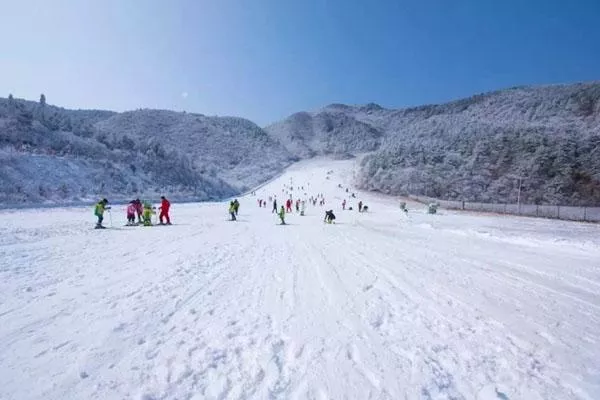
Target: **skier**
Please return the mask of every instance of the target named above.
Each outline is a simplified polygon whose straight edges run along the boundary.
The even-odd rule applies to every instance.
[[[362,212],[362,208],[363,204],[362,201],[359,201],[358,206],[358,211],[361,212]]]
[[[296,202],[295,206],[296,208],[296,212],[300,212],[300,201],[299,198]]]
[[[281,225],[285,225],[285,219],[286,209],[285,211],[283,204],[280,209],[279,214],[278,214],[281,221]]]
[[[345,210],[346,204],[346,200],[344,199],[342,203],[343,210]]]
[[[231,200],[229,208],[229,212],[231,216],[231,221],[236,221],[236,211],[235,202]]]
[[[301,208],[300,215],[303,216],[305,215],[305,211],[306,203],[304,200],[301,203]]]
[[[165,197],[166,196],[161,196],[161,206],[159,207],[160,213],[159,217],[160,223],[161,225],[165,224],[163,222],[163,216],[166,220],[166,225],[171,225],[170,219],[169,215],[170,203]]]
[[[324,222],[331,224],[336,219],[335,215],[334,215],[332,210],[330,210],[325,212],[325,217]]]
[[[97,222],[95,229],[104,229],[106,228],[102,225],[103,219],[103,215],[105,210],[110,210],[110,207],[107,207],[108,201],[105,197],[97,203],[95,207],[94,214],[98,219]]]
[[[273,201],[273,208],[272,213],[276,213],[278,212],[277,205],[277,201],[275,198]]]
[[[258,204],[260,209],[262,206],[262,199],[258,199]]]
[[[239,209],[240,204],[238,200],[236,199],[232,202],[234,203],[234,207],[235,215],[237,216]]]
[[[146,226],[152,226],[152,217],[155,213],[151,204],[147,202],[143,204],[143,225]]]
[[[135,225],[135,216],[137,207],[136,206],[136,202],[137,201],[133,200],[128,204],[127,209],[127,226],[131,226]]]
[[[286,202],[286,212],[287,212],[291,213],[292,211],[292,203],[291,199],[288,199]]]
[[[134,199],[135,213],[137,214],[138,224],[142,224],[143,207],[142,203],[138,197],[135,201]]]

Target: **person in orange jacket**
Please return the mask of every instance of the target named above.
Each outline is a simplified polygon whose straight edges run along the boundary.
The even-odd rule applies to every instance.
[[[161,206],[159,207],[160,213],[159,218],[161,226],[163,223],[164,225],[163,218],[167,219],[166,220],[166,225],[171,225],[170,219],[169,215],[170,203],[165,197],[166,196],[161,196]]]

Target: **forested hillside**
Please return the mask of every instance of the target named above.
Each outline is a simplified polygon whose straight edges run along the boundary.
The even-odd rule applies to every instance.
[[[316,112],[296,114],[282,122],[266,128],[270,135],[279,140],[292,152],[303,156],[329,153],[352,154],[357,155],[376,149],[363,158],[357,182],[361,188],[392,194],[415,194],[450,199],[491,202],[517,202],[519,176],[522,180],[521,201],[557,204],[600,204],[600,82],[578,84],[515,88],[484,94],[441,105],[431,105],[399,110],[389,110],[373,104],[362,106],[332,105]],[[315,123],[324,120],[329,124]]]
[[[60,203],[81,200],[91,200],[101,196],[124,200],[140,196],[154,197],[164,193],[176,199],[203,200],[223,198],[243,191],[273,176],[293,159],[279,144],[271,139],[255,124],[239,118],[222,118],[155,110],[140,110],[119,114],[114,112],[69,110],[48,105],[43,97],[38,103],[10,98],[0,100],[0,203],[8,204],[40,202]]]

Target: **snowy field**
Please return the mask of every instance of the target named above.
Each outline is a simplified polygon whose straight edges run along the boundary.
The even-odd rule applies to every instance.
[[[359,194],[370,210],[360,215],[344,189],[352,179],[352,161],[316,161],[294,165],[288,172],[241,200],[239,222],[227,222],[227,204],[173,204],[171,215],[175,225],[168,227],[124,227],[125,213],[119,205],[112,210],[113,229],[93,230],[94,218],[89,208],[0,211],[0,399],[501,399],[600,399],[600,227],[591,224],[441,211],[438,215],[425,214],[423,205],[410,204],[408,217],[399,210],[397,199]],[[321,192],[338,217],[335,226],[322,223],[324,207],[307,207],[307,216],[288,215],[288,226],[278,226],[270,206],[259,210],[256,200],[273,194],[285,198],[282,188],[291,181],[311,196]],[[340,202],[346,197],[355,211],[341,211]]]

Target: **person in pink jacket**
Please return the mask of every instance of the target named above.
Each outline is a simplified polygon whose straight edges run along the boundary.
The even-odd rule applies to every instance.
[[[127,212],[127,225],[135,225],[136,212],[137,210],[135,199],[128,204],[126,214]]]

